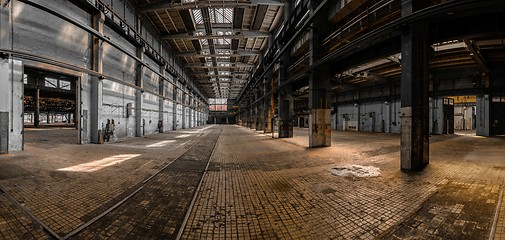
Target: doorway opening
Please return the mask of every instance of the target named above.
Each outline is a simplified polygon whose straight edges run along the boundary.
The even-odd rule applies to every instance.
[[[78,96],[78,78],[73,76],[64,75],[59,73],[32,68],[24,68],[24,108],[23,112],[24,132],[24,141],[28,144],[34,144],[55,145],[63,143],[79,143],[79,126],[78,121],[79,117]]]
[[[460,135],[476,135],[476,121],[477,117],[476,104],[476,95],[467,95],[465,96],[452,96],[447,98],[452,100],[452,126],[454,128],[453,133]]]

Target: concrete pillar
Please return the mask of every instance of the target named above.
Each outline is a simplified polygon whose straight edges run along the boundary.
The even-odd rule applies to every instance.
[[[404,29],[402,37],[402,61],[401,84],[401,169],[405,171],[418,171],[423,169],[429,162],[429,99],[428,95],[429,87],[428,71],[429,51],[428,35],[429,31],[426,24],[422,23],[414,23]],[[422,8],[421,1],[406,0],[402,2],[402,17]]]
[[[293,123],[292,119],[293,113],[293,100],[291,95],[291,91],[287,91],[284,89],[279,92],[279,104],[278,108],[279,114],[279,138],[292,138],[293,136]]]
[[[35,94],[35,105],[34,122],[34,127],[39,127],[40,125],[40,90],[38,86],[37,87]]]
[[[145,134],[144,130],[144,125],[145,123],[142,118],[143,96],[143,90],[142,90],[137,89],[135,93],[135,134],[136,137],[140,137],[144,135]],[[141,88],[143,89],[143,81],[144,83],[143,77],[144,67],[142,63],[137,63],[136,72],[136,86]],[[143,62],[143,58],[145,49],[142,47],[137,49],[137,57]]]
[[[159,133],[163,133],[165,129],[166,122],[164,122],[165,106],[164,101],[166,100],[162,97],[165,97],[165,81],[164,79],[160,77],[159,86],[159,95],[163,96],[159,98],[159,121],[161,121],[162,125],[158,130],[159,130]],[[164,77],[166,74],[166,69],[167,65],[166,63],[162,65],[160,65],[160,72]]]
[[[258,89],[256,89],[253,91],[251,103],[252,105],[250,106],[252,114],[251,117],[251,129],[252,129],[256,130],[258,117],[258,112],[257,103],[255,103],[258,98],[259,92],[258,94]]]
[[[174,78],[173,96],[173,113],[172,117],[173,125],[173,130],[177,130],[178,115],[177,114],[177,95],[178,89],[175,85],[175,83],[178,81],[175,79]]]
[[[274,96],[273,90],[272,93],[265,97],[263,102],[264,106],[264,133],[272,133],[273,129],[273,124],[272,122],[275,108],[274,103]],[[266,93],[273,89],[273,85],[271,76],[265,78],[263,83],[264,85],[265,93]]]
[[[311,72],[309,76],[309,147],[324,147],[331,146],[331,86],[330,77],[332,76],[330,67],[326,64]],[[324,54],[321,48],[323,40],[328,31],[327,14],[321,14],[315,21],[311,30],[310,31],[311,36],[310,41],[310,58],[309,60],[311,65],[321,58]]]
[[[182,118],[180,122],[181,122],[182,129],[185,129],[186,127],[186,96],[187,98],[186,93],[183,92],[182,97]]]
[[[100,143],[99,132],[102,128],[102,79],[96,76],[90,76],[91,87],[91,91],[90,118],[90,139],[91,143]],[[93,43],[92,66],[93,70],[99,73],[103,73],[103,52],[102,41],[94,36],[93,39]],[[105,16],[103,13],[99,13],[93,16],[93,28],[99,32],[103,34],[104,32],[104,26]]]
[[[256,103],[257,112],[256,129],[258,131],[264,131],[264,109],[263,111],[264,105],[264,101],[258,101],[260,102]]]
[[[22,62],[17,60],[12,59],[7,53],[1,53],[0,56],[0,139],[0,153],[7,153],[11,151],[21,151],[23,148],[23,122],[22,118],[23,110],[23,69]],[[12,25],[11,18],[13,1],[9,1],[2,0],[0,3],[0,27],[1,31],[0,38],[0,48],[5,49],[12,49],[11,34]]]
[[[193,102],[192,97],[190,93],[188,96],[188,105],[187,109],[188,113],[188,126],[186,127],[191,128],[193,127],[192,124],[192,100]]]

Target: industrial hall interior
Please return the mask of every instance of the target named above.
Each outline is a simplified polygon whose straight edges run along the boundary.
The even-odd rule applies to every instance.
[[[324,240],[328,239],[505,240],[505,0],[0,0],[0,240],[133,239],[203,240],[208,239],[290,239]]]

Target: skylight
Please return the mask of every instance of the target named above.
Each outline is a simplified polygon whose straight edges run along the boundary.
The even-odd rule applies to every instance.
[[[219,38],[220,39],[215,39],[214,44],[219,45],[229,45],[231,44],[229,39]]]
[[[203,18],[202,13],[200,9],[193,9],[192,11],[195,21],[196,24],[203,24]]]
[[[232,23],[233,21],[233,9],[231,8],[210,8],[209,11],[210,19],[211,23]]]
[[[234,14],[233,13],[233,8],[209,8],[209,12],[210,20],[211,23],[232,23]],[[196,24],[204,24],[204,20],[202,14],[201,9],[193,9],[192,11],[195,21]]]

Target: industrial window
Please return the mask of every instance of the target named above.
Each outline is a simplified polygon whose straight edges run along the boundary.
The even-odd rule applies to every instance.
[[[71,83],[68,81],[60,80],[60,88],[66,90],[71,90]]]
[[[227,111],[227,99],[225,98],[210,98],[209,101],[209,111]]]
[[[53,78],[46,77],[45,80],[45,86],[48,87],[53,88],[57,88],[58,86],[58,80]]]

